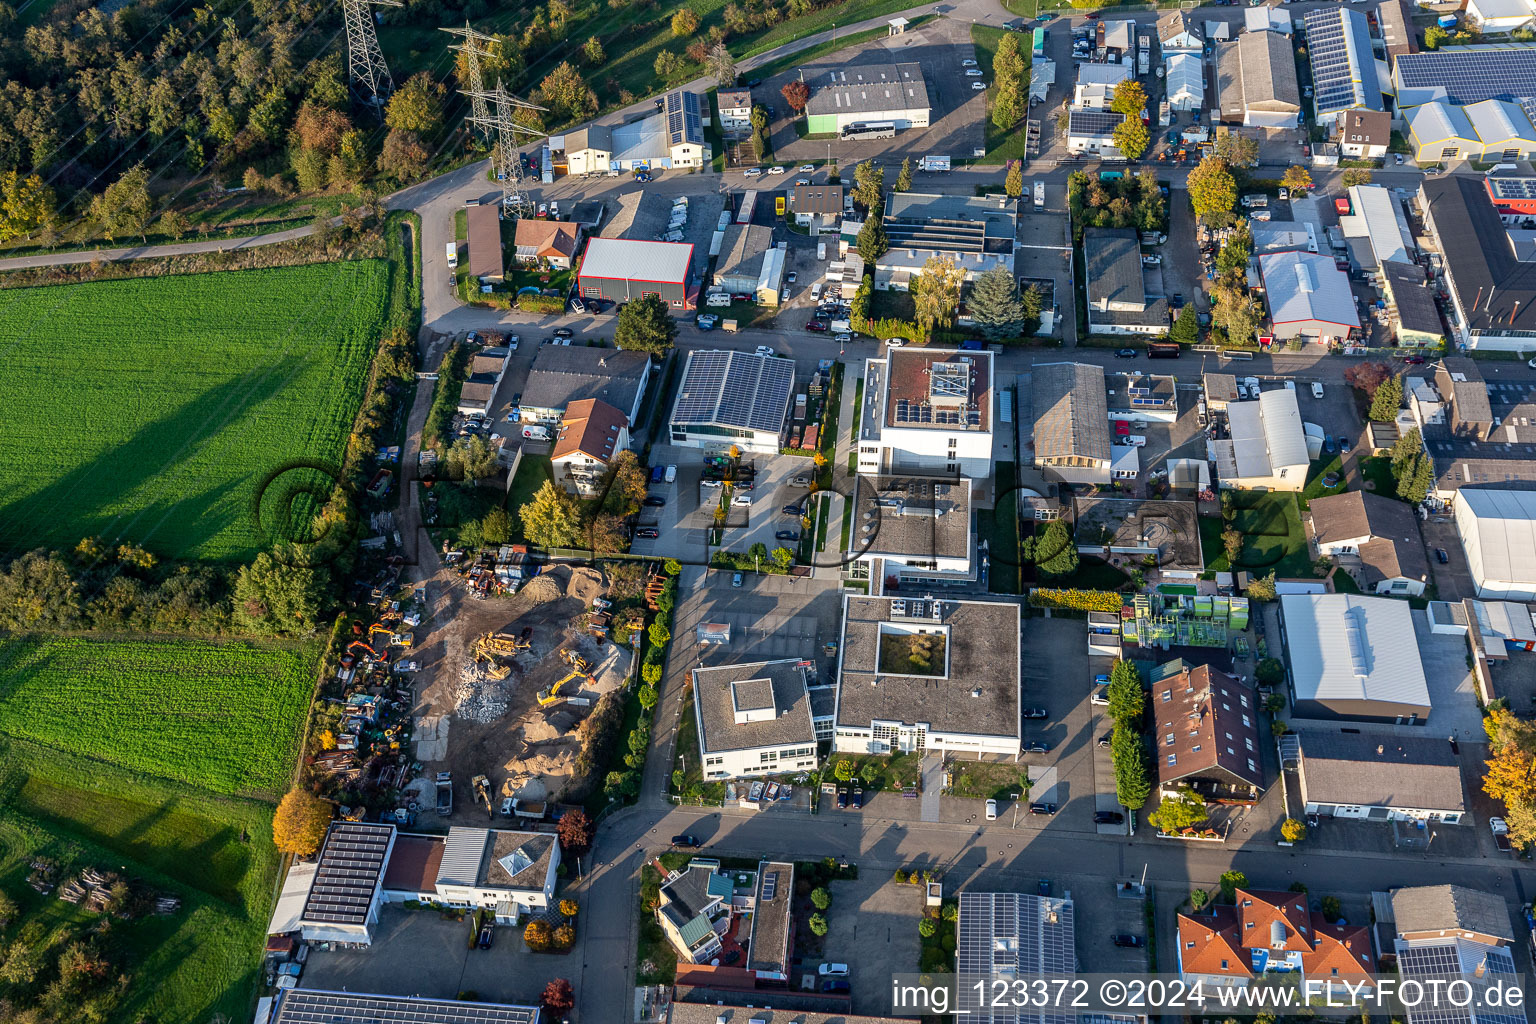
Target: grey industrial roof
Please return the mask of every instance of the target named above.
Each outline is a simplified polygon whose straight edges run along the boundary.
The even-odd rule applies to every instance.
[[[749,276],[755,280],[759,275],[764,255],[773,246],[773,228],[752,224],[741,225],[733,222],[726,227],[714,274],[716,282],[725,277]]]
[[[1231,119],[1240,119],[1244,111],[1283,112],[1300,111],[1300,91],[1296,75],[1291,39],[1274,32],[1242,33],[1235,41],[1219,44],[1217,92],[1222,114]]]
[[[1301,728],[1296,731],[1301,746],[1301,768],[1307,800],[1311,803],[1398,807],[1430,810],[1459,811],[1465,808],[1459,759],[1445,739],[1402,735],[1349,733]]]
[[[647,372],[650,357],[647,353],[571,346],[542,346],[536,356],[523,389],[522,405],[531,408],[565,409],[572,402],[583,399],[599,399],[627,414],[635,406],[641,384]]]
[[[755,905],[752,917],[748,959],[745,966],[748,970],[788,974],[790,966],[790,939],[794,885],[794,867],[793,863],[764,861],[759,864]]]
[[[393,825],[355,822],[336,822],[331,825],[320,853],[315,876],[301,916],[302,921],[357,925],[366,923],[375,891],[385,869],[388,852],[395,832]]]
[[[1460,490],[1459,499],[1465,506],[1467,515],[1457,517],[1474,580],[1481,586],[1484,582],[1526,584],[1536,583],[1536,492],[1528,490],[1501,490],[1470,487]]]
[[[1086,267],[1087,294],[1090,305],[1103,300],[1146,305],[1146,296],[1137,232],[1128,228],[1087,228],[1082,235]]]
[[[1458,356],[1446,356],[1434,365],[1434,380],[1442,398],[1450,400],[1457,418],[1464,422],[1492,423],[1493,414],[1486,382],[1475,362],[1470,358]]]
[[[692,244],[628,239],[594,237],[588,241],[579,275],[585,278],[685,284],[693,250]]]
[[[1272,319],[1276,325],[1314,321],[1322,324],[1352,329],[1361,326],[1347,275],[1338,269],[1333,258],[1311,253],[1290,251],[1270,254],[1260,257],[1260,266]]]
[[[1396,308],[1402,329],[1425,334],[1444,335],[1444,329],[1431,287],[1425,278],[1423,268],[1414,265],[1391,261],[1382,265],[1393,304]]]
[[[455,999],[431,999],[298,988],[283,992],[272,1024],[423,1024],[537,1024],[540,1016],[538,1007],[466,1001]]]
[[[844,594],[843,641],[839,659],[837,724],[867,729],[874,720],[897,720],[909,723],[927,722],[931,731],[1010,737],[1020,737],[1020,607],[1015,603],[965,600],[874,597]],[[880,624],[893,621],[906,625],[943,625],[947,627],[948,677],[894,675],[878,671]],[[903,615],[893,615],[893,606],[906,609]]]
[[[835,714],[837,689],[835,685],[820,685],[811,687],[808,691],[810,702],[810,711],[813,719],[822,718],[830,718]]]
[[[1511,941],[1514,937],[1507,903],[1502,896],[1451,884],[1399,888],[1392,895],[1392,912],[1399,934],[1447,930],[1471,931]]]
[[[1469,331],[1536,331],[1536,263],[1519,261],[1481,177],[1445,175],[1425,179],[1421,186],[1428,222],[1432,225]],[[1416,53],[1413,58],[1433,55]]]
[[[613,148],[612,131],[609,126],[591,125],[584,128],[573,130],[565,134],[565,150],[567,154],[585,151],[589,149],[611,154]]]
[[[1392,598],[1342,594],[1282,595],[1281,605],[1296,697],[1302,700],[1375,700],[1429,707],[1430,699],[1409,604]]]
[[[855,482],[854,507],[854,526],[849,538],[850,554],[893,557],[899,560],[920,560],[928,558],[969,558],[971,551],[971,481],[966,478],[936,480],[903,476],[859,476]]]
[[[807,684],[814,679],[805,661],[796,658],[693,669],[693,686],[701,752],[705,753],[773,747],[800,742],[815,743]],[[735,720],[736,704],[749,696],[758,696],[771,700],[774,716],[762,721],[739,723]],[[748,685],[759,681],[764,684],[755,687]],[[755,706],[763,706],[763,701],[754,701]]]
[[[1071,900],[1026,893],[960,892],[957,924],[956,975],[985,978],[1024,979],[1045,974],[1064,975],[1077,971],[1074,904]],[[976,1024],[1013,1024],[1018,1021],[1039,1020],[1039,1015],[1022,1013],[1016,1006],[1002,1009],[979,997],[972,985],[960,985],[957,1018]]]
[[[1033,367],[1031,388],[1034,422],[1033,433],[1035,458],[1040,459],[1075,457],[1106,461],[1111,457],[1108,417],[1103,368],[1095,364],[1061,362],[1037,364]]]
[[[884,225],[888,232],[913,222],[976,222],[982,225],[984,237],[992,242],[1012,242],[1016,239],[1017,200],[1005,198],[890,192],[885,199]],[[986,251],[996,251],[997,246],[989,244]],[[893,239],[892,246],[898,245]]]
[[[812,92],[805,108],[808,115],[859,114],[929,108],[929,101],[921,64],[884,62],[850,66],[837,66],[807,78]]]
[[[789,359],[736,351],[697,350],[689,352],[670,419],[673,424],[696,424],[776,432],[782,430],[790,401],[794,375],[794,362]]]

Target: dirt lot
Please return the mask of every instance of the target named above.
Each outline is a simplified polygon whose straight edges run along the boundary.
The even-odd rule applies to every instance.
[[[424,767],[418,783],[441,770],[455,773],[455,813],[445,823],[475,820],[486,811],[472,802],[469,780],[478,773],[489,776],[498,805],[500,796],[518,796],[527,800],[558,799],[570,778],[570,766],[581,747],[575,731],[592,707],[574,703],[556,704],[546,711],[538,706],[535,695],[572,671],[559,652],[565,647],[585,659],[591,679],[568,682],[561,693],[596,703],[598,697],[620,686],[630,670],[630,651],[577,631],[577,621],[607,589],[606,579],[595,569],[557,566],[528,583],[515,596],[478,600],[462,598],[462,588],[455,588],[417,652],[424,668],[418,680],[416,755]],[[511,671],[502,681],[473,672],[475,638],[490,631],[517,635],[531,627],[530,649],[499,661]],[[423,792],[422,807],[434,802]]]

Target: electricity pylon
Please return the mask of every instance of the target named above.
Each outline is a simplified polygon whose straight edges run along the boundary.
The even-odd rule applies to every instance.
[[[347,33],[349,76],[358,97],[363,102],[373,107],[382,115],[382,108],[392,92],[393,83],[379,44],[371,5],[400,7],[405,5],[399,0],[343,0],[344,18]]]
[[[480,131],[482,139],[489,142],[489,115],[480,66],[480,57],[489,55],[488,43],[493,41],[494,37],[478,32],[466,22],[465,28],[441,28],[440,30],[464,39],[463,43],[450,46],[450,50],[465,53],[469,80],[460,84],[466,87],[462,91],[471,98],[471,113],[468,120]]]
[[[547,139],[547,133],[517,122],[515,113],[519,108],[540,111],[545,110],[508,93],[499,79],[493,91],[470,94],[472,102],[494,105],[494,113],[489,113],[482,119],[471,114],[471,121],[495,133],[495,170],[503,195],[503,207],[513,211],[520,217],[533,215],[534,205],[526,190],[525,179],[518,151],[518,134]]]

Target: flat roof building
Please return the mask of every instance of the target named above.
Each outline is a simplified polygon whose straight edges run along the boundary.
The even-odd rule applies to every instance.
[[[703,776],[710,780],[813,770],[817,767],[816,738],[811,718],[807,686],[815,680],[812,663],[798,659],[781,660],[696,668],[691,673]]]
[[[810,96],[805,108],[808,134],[834,134],[853,124],[890,122],[897,129],[929,126],[931,107],[921,65],[917,63],[887,61],[849,66],[842,65],[801,74],[810,88]]]
[[[401,1024],[539,1024],[541,1019],[540,1007],[450,999],[431,999],[304,988],[296,988],[284,991],[270,1024],[379,1024],[382,1020]]]
[[[1301,728],[1295,732],[1299,746],[1298,781],[1306,813],[1359,819],[1460,822],[1466,811],[1459,759],[1446,739]]]
[[[342,821],[331,823],[321,848],[298,924],[306,941],[369,945],[382,900],[381,882],[396,836],[394,825]]]
[[[1502,896],[1450,885],[1399,888],[1390,895],[1396,933],[1394,942],[1398,971],[1403,980],[1426,984],[1450,974],[1473,975],[1487,982],[1513,983],[1523,972],[1514,961],[1514,939],[1508,907]],[[1487,1008],[1477,1001],[1456,1016],[1465,1024],[1524,1024],[1523,1010]],[[1431,1024],[1444,1018],[1444,1013],[1416,1006],[1406,1011],[1407,1024]]]
[[[1029,893],[992,893],[961,891],[956,926],[956,974],[966,978],[1000,978],[1027,984],[1028,979],[1075,973],[1078,963],[1075,945],[1075,909],[1072,900]],[[969,984],[958,986],[957,1018],[973,1024],[1043,1024],[1056,1016],[1022,1012],[1016,1007],[1001,1008]]]
[[[1010,199],[893,192],[886,197],[882,225],[889,241],[889,250],[876,261],[874,288],[881,290],[908,290],[931,257],[950,258],[967,282],[998,265],[1013,273],[1017,222],[1017,200]]]
[[[853,509],[854,518],[849,540],[848,560],[868,563],[871,593],[880,594],[888,584],[902,591],[975,582],[977,576],[974,557],[975,540],[972,507],[972,481],[965,477],[858,476],[854,482]]]
[[[885,358],[866,361],[864,405],[860,419],[857,468],[859,476],[901,474],[988,479],[992,476],[994,416],[994,365],[992,352],[915,347],[888,348]]]
[[[669,421],[671,444],[720,452],[734,445],[745,451],[777,455],[793,389],[794,364],[792,360],[737,351],[697,350],[688,353]]]
[[[1455,506],[1456,523],[1479,598],[1536,602],[1536,491],[1487,489],[1479,487],[1462,488]]]
[[[1100,365],[1069,362],[1034,364],[1030,384],[1034,466],[1063,481],[1082,483],[1108,483],[1112,455],[1104,373]]]
[[[526,380],[519,406],[523,423],[559,424],[571,403],[588,399],[598,399],[621,411],[631,424],[637,421],[641,401],[651,374],[651,362],[648,353],[549,345],[539,349]]]
[[[758,866],[746,965],[761,980],[772,982],[787,982],[790,976],[794,930],[793,907],[795,884],[795,865],[788,862],[762,861]]]
[[[1021,748],[1020,691],[1021,608],[1015,603],[931,598],[869,597],[845,593],[838,663],[838,690],[833,748],[837,752],[886,754],[927,750],[975,758],[1017,758]]]
[[[498,924],[513,924],[526,912],[544,911],[551,905],[560,859],[560,847],[552,834],[456,826],[449,829],[435,882],[436,900],[457,907],[476,907],[493,910]]]
[[[1393,61],[1392,80],[1399,108],[1403,110],[1436,100],[1460,106],[1495,98],[1514,99],[1527,92],[1536,70],[1536,44],[1510,42],[1497,44],[1451,47],[1400,55]]]
[[[1390,722],[1413,725],[1426,725],[1432,708],[1410,605],[1390,598],[1339,594],[1281,595],[1282,633],[1288,659],[1295,717]]]

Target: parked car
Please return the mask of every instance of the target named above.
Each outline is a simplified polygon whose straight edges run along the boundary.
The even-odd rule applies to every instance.
[[[1421,365],[1425,363],[1425,357],[1422,355],[1409,355],[1404,358],[1404,363],[1411,365]]]
[[[780,166],[774,166],[767,169],[767,174],[772,175],[781,175],[786,172],[784,167]]]
[[[1352,449],[1352,443],[1347,437],[1341,436],[1339,440],[1339,446],[1341,453],[1349,453]]]
[[[1024,719],[1044,719],[1048,718],[1048,714],[1047,709],[1038,707],[1024,709],[1022,715]]]
[[[1161,261],[1161,256],[1154,254],[1145,254],[1141,256],[1141,261],[1144,266],[1153,266],[1160,265]]]
[[[1119,348],[1116,353],[1117,357],[1122,358],[1137,358],[1139,354],[1139,350],[1132,348]]]
[[[813,164],[805,164],[798,168],[798,173],[813,173],[815,169]]]
[[[659,539],[659,529],[648,527],[642,527],[635,530],[635,536],[638,538],[655,539]]]
[[[791,516],[800,517],[804,515],[804,509],[799,505],[792,504],[784,506],[781,510],[782,514]]]
[[[812,332],[825,333],[829,331],[829,326],[825,321],[812,319],[806,323],[805,329]]]
[[[588,305],[578,296],[572,296],[569,303],[570,310],[575,313],[584,314],[588,312]],[[508,345],[512,350],[516,350],[516,341],[515,339]]]
[[[998,805],[996,800],[990,798],[986,801],[985,808],[985,812],[986,820],[991,821],[996,820],[998,816]]]
[[[855,809],[863,807],[863,789],[859,786],[855,785],[851,793],[852,805]]]
[[[1048,753],[1050,749],[1050,745],[1040,741],[1032,741],[1025,745],[1024,750],[1027,753],[1043,754]]]
[[[1109,732],[1102,735],[1098,738],[1097,743],[1099,747],[1107,748],[1111,746],[1113,733]]]
[[[642,504],[646,507],[664,507],[666,503],[665,497],[657,495],[647,495]]]
[[[792,270],[787,272],[786,278],[787,283],[792,284],[796,283],[797,279],[797,272]]]
[[[839,809],[844,809],[848,806],[849,791],[848,787],[838,787],[836,800],[836,804]]]
[[[754,296],[746,293],[732,293],[731,298],[734,303],[745,303],[754,301]]]
[[[961,63],[963,67],[976,67],[978,63],[975,59],[964,59]]]
[[[1110,675],[1101,673],[1095,675],[1094,680],[1095,684],[1108,684],[1110,681]]]
[[[847,977],[850,972],[849,966],[845,963],[831,962],[833,963],[823,963],[818,968],[818,974],[822,977]]]
[[[697,838],[691,834],[687,833],[674,835],[671,839],[671,845],[676,847],[691,848],[697,848],[702,845]]]
[[[965,71],[965,75],[969,77],[979,77],[983,75],[983,72],[977,68],[970,68]]]
[[[1051,883],[1048,879],[1042,878],[1037,881],[1037,895],[1044,898],[1050,896]]]
[[[1123,933],[1112,935],[1111,940],[1115,946],[1125,948],[1141,948],[1145,945],[1145,941],[1142,937]]]
[[[743,584],[743,575],[740,571],[733,574],[732,583],[732,588],[741,588]]]
[[[488,950],[492,948],[494,941],[494,924],[488,923],[482,927],[479,933],[477,943],[479,949]]]
[[[1057,805],[1053,803],[1041,802],[1035,802],[1030,804],[1029,810],[1031,814],[1048,816],[1056,814]]]
[[[574,337],[574,331],[567,327],[555,328],[554,332],[555,336],[559,337],[568,338]]]
[[[1324,396],[1324,387],[1322,383],[1313,381],[1310,386],[1312,397],[1315,399],[1322,399]]]
[[[1124,820],[1124,816],[1122,812],[1108,811],[1095,812],[1094,819],[1094,824],[1121,824]]]
[[[764,345],[758,345],[755,350],[755,354],[762,357],[771,357],[775,355],[775,349],[770,346]]]
[[[1109,702],[1107,694],[1107,687],[1101,686],[1095,689],[1090,698],[1091,704],[1099,706],[1107,706]]]
[[[744,177],[753,178],[761,176],[763,172],[761,168],[751,167],[744,170],[743,173]]]
[[[548,214],[548,205],[544,203],[540,203],[536,215],[537,218],[547,218]]]
[[[971,84],[972,91],[985,91],[988,87],[984,81],[978,81]]]
[[[841,332],[833,336],[832,340],[841,345],[852,344],[853,337],[851,333],[847,332]]]
[[[1436,548],[1435,551],[1437,560],[1440,564],[1444,565],[1449,563],[1449,559],[1448,554],[1444,548]]]
[[[1324,451],[1331,453],[1335,452],[1337,448],[1337,445],[1332,435],[1325,435],[1324,446]]]
[[[798,542],[800,538],[800,534],[794,531],[784,530],[775,532],[775,539],[788,542]]]

